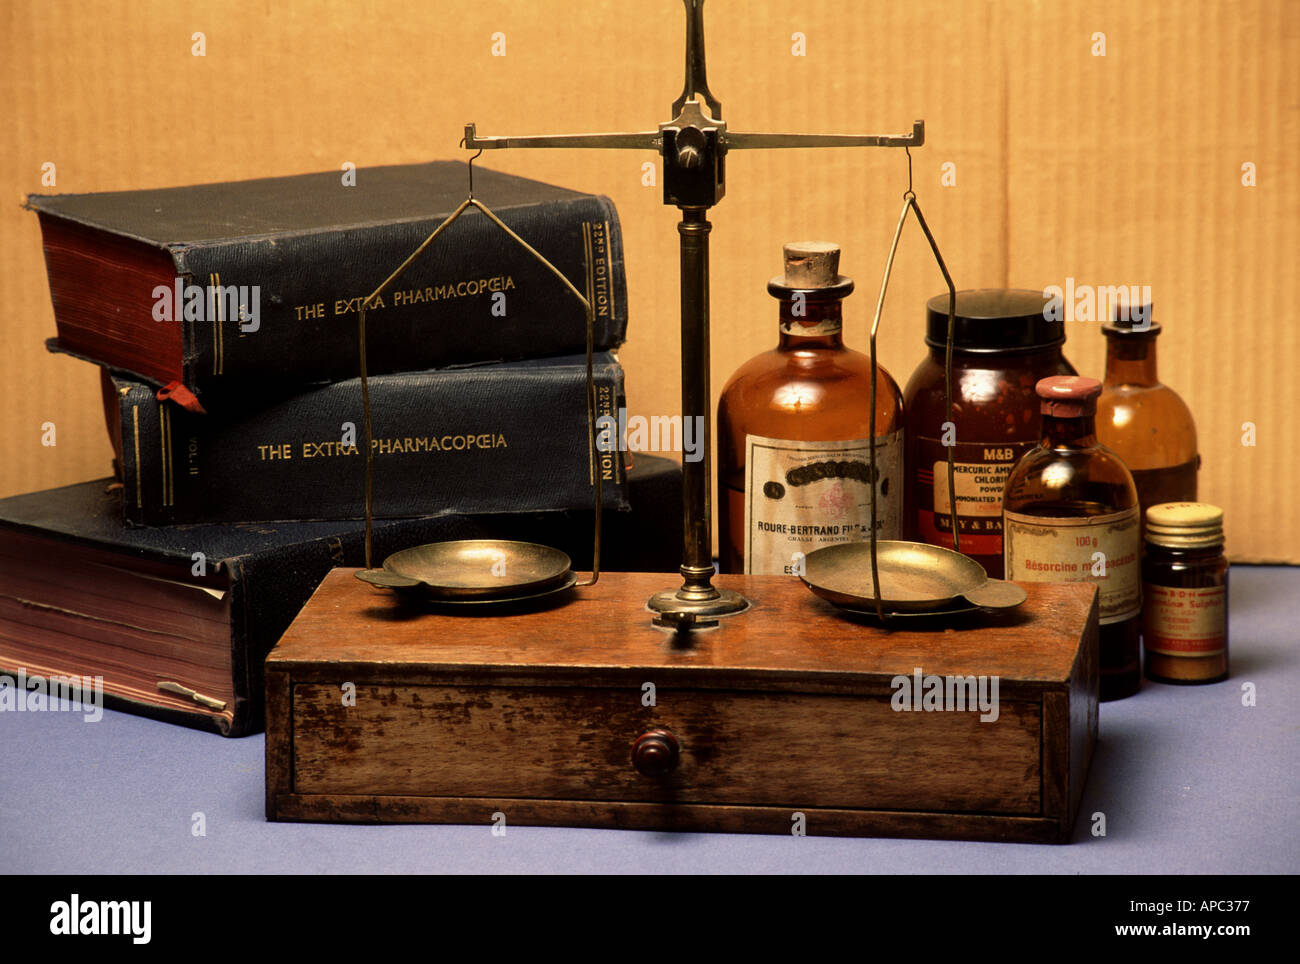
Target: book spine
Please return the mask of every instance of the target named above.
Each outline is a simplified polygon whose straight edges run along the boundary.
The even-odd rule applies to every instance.
[[[172,254],[186,302],[173,323],[183,325],[185,383],[197,394],[256,391],[351,378],[358,374],[358,311],[360,303],[406,260],[446,216],[205,245],[173,246]],[[586,349],[586,313],[551,271],[479,211],[470,208],[380,294],[367,316],[367,364],[372,375],[453,365],[570,354]],[[560,271],[593,305],[596,349],[616,349],[626,337],[627,303],[622,238],[616,211],[608,198],[591,195],[503,209],[497,216]]]
[[[594,467],[589,449],[584,362],[572,356],[546,363],[524,363],[380,376],[371,379],[374,517],[400,518],[447,513],[487,513],[583,509],[594,503],[594,469],[600,468],[606,507],[626,507],[625,473],[618,453],[600,453]],[[331,384],[236,415],[195,415],[170,402],[159,402],[149,385],[115,377],[121,436],[125,519],[139,525],[357,519],[364,517],[364,420],[359,378]],[[596,362],[597,415],[615,416],[624,405],[622,368],[611,356],[602,352]]]

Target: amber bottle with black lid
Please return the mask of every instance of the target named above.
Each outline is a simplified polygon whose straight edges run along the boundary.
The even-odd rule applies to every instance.
[[[1200,462],[1195,424],[1190,409],[1173,389],[1159,381],[1157,366],[1157,339],[1163,329],[1153,320],[1151,303],[1117,306],[1109,323],[1101,327],[1108,343],[1103,391],[1097,405],[1097,429],[1099,441],[1122,458],[1134,478],[1142,510],[1159,503],[1197,501],[1197,478]]]
[[[1100,699],[1113,700],[1137,693],[1141,683],[1139,648],[1141,603],[1140,526],[1137,493],[1131,475],[1118,456],[1098,443],[1095,425],[1096,401],[1102,386],[1096,379],[1053,375],[1035,386],[1041,401],[1041,442],[1016,465],[1007,481],[1003,496],[1005,578],[1021,582],[1089,582],[1098,586]]]
[[[1228,676],[1228,566],[1223,547],[1222,509],[1202,502],[1162,503],[1148,508],[1145,519],[1146,552],[1142,564],[1144,597],[1143,640],[1146,678],[1163,683],[1191,684],[1217,682]]]
[[[982,289],[957,292],[954,335],[951,433],[944,430],[951,418],[946,407],[944,370],[949,300],[945,293],[927,302],[926,355],[915,369],[903,393],[907,416],[905,435],[905,530],[909,539],[949,548],[953,547],[945,441],[954,442],[955,480],[962,552],[978,561],[992,577],[1003,577],[1002,491],[1014,465],[1039,442],[1039,398],[1034,389],[1040,379],[1054,375],[1075,375],[1075,368],[1061,355],[1065,337],[1064,321],[1045,317],[1046,298],[1040,291],[1020,289]]]

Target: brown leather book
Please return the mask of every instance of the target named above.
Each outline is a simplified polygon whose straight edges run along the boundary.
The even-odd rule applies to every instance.
[[[128,528],[121,523],[120,497],[108,479],[0,499],[0,676],[102,678],[103,705],[238,737],[263,728],[263,659],[326,574],[336,566],[364,566],[362,523],[338,522]],[[677,566],[681,520],[681,467],[668,459],[638,454],[628,477],[632,511],[603,513],[602,565],[605,570],[673,571]],[[593,519],[590,511],[440,517],[377,522],[374,531],[374,564],[394,551],[445,539],[508,538],[547,544],[568,553],[576,570],[591,566]]]

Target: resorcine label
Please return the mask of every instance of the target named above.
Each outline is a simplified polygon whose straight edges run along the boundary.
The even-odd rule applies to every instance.
[[[1099,588],[1100,625],[1120,622],[1139,614],[1142,601],[1140,562],[1140,514],[1137,506],[1118,512],[1089,517],[1050,517],[1003,511],[1005,578],[1020,582],[1092,582]]]

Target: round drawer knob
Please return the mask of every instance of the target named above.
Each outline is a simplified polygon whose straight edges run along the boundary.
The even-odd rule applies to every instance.
[[[675,768],[679,760],[680,750],[677,738],[667,729],[652,729],[639,736],[633,745],[632,762],[637,771],[645,776],[655,778],[665,776]]]

